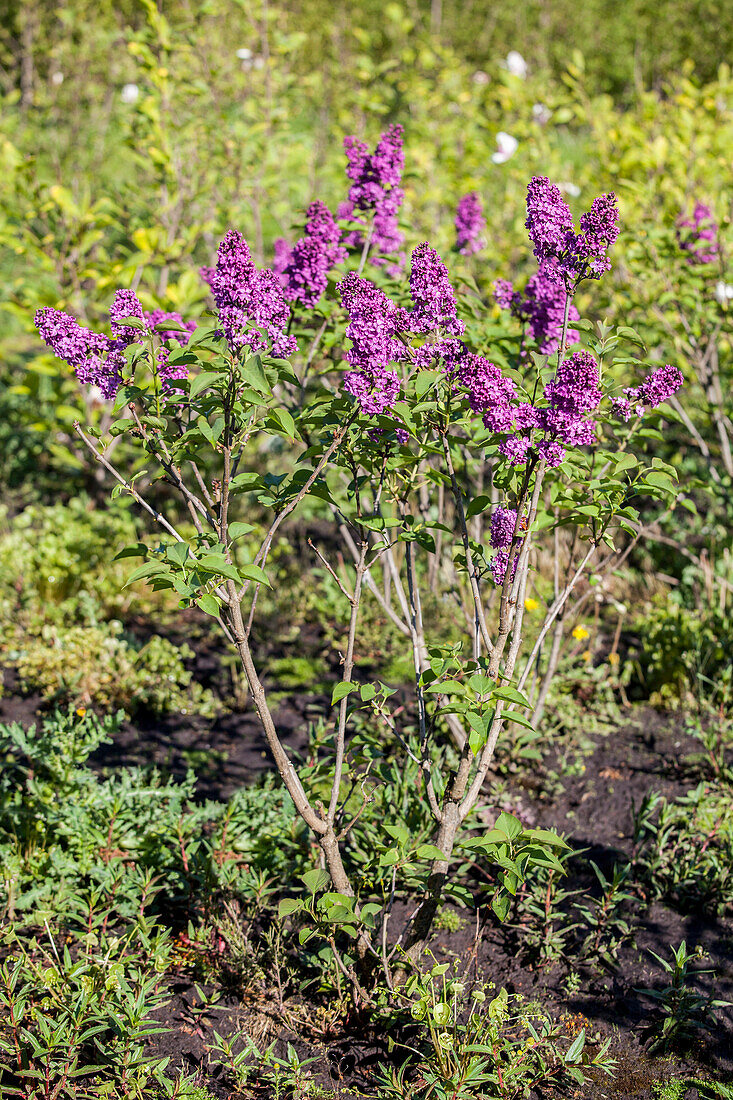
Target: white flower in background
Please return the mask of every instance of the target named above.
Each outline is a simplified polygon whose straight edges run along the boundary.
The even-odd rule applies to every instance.
[[[241,48],[236,51],[237,58],[243,61],[250,61],[253,55],[251,50],[247,48]]]
[[[575,184],[569,181],[565,181],[558,184],[560,191],[565,193],[574,198],[580,197],[581,189]]]
[[[512,75],[517,76],[523,79],[526,77],[528,69],[526,61],[518,51],[512,50],[507,55],[505,64],[507,69]]]
[[[518,140],[511,135],[505,132],[498,132],[496,136],[497,151],[491,155],[491,159],[494,164],[502,164],[509,160],[516,151],[518,147]]]
[[[132,104],[136,103],[139,97],[139,88],[137,84],[133,83],[126,83],[121,90],[121,99],[124,104]]]
[[[488,73],[482,70],[477,70],[473,75],[472,79],[474,84],[481,85],[486,85],[490,82],[490,78]]]
[[[550,110],[547,106],[541,103],[535,103],[532,108],[532,117],[541,125],[545,125],[550,120],[552,112]]]
[[[64,75],[61,71],[57,71],[51,74],[51,80],[54,85],[58,86],[62,84],[64,79]]]
[[[716,285],[715,290],[715,297],[722,305],[733,298],[733,284],[728,284],[720,280]]]
[[[254,57],[253,66],[256,70],[262,70],[265,66],[265,62],[263,57]]]

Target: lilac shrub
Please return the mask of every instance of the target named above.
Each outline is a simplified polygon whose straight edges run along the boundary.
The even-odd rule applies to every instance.
[[[98,386],[120,416],[109,429],[143,451],[184,505],[187,528],[160,513],[88,429],[76,428],[87,449],[166,533],[132,577],[175,590],[183,606],[196,605],[214,618],[241,663],[255,709],[283,783],[322,851],[322,860],[353,936],[342,947],[340,969],[359,990],[395,899],[394,884],[376,902],[363,884],[371,880],[344,867],[343,846],[359,818],[347,805],[352,791],[368,782],[352,740],[351,715],[362,708],[422,772],[426,811],[435,826],[431,845],[398,846],[385,832],[379,863],[384,880],[397,864],[420,872],[423,887],[401,943],[412,956],[419,956],[444,889],[462,823],[479,800],[502,731],[511,723],[526,725],[536,703],[527,693],[528,676],[541,666],[544,636],[558,629],[591,562],[599,578],[620,560],[614,537],[637,533],[636,497],[675,499],[674,472],[655,458],[650,469],[631,452],[639,419],[674,396],[683,379],[672,365],[652,370],[641,383],[620,389],[611,379],[630,362],[623,337],[600,325],[581,347],[573,297],[581,281],[605,275],[619,230],[614,196],[596,197],[577,230],[558,188],[542,176],[529,182],[526,224],[539,268],[520,295],[506,279],[496,285],[496,299],[527,325],[521,341],[485,347],[475,305],[463,302],[439,253],[426,241],[412,249],[408,279],[389,284],[379,263],[373,280],[363,275],[368,259],[392,254],[403,244],[397,225],[403,165],[402,130],[393,125],[370,153],[366,143],[347,138],[350,228],[343,232],[323,202],[308,207],[304,234],[292,248],[278,244],[274,269],[257,268],[243,235],[232,228],[219,245],[215,267],[201,271],[211,290],[216,315],[210,324],[142,304],[130,290],[117,291],[110,312],[110,336],[94,333],[61,311],[39,310],[36,321],[41,337],[84,383]],[[349,623],[340,679],[333,692],[330,792],[300,776],[282,740],[249,640],[276,531],[308,496],[333,520],[333,538],[355,572],[347,587],[323,550],[315,550],[347,602]],[[391,709],[389,684],[359,682],[356,671],[362,601],[373,598],[409,642],[414,665],[413,708]],[[493,838],[470,841],[499,863],[490,904],[502,920],[517,882],[506,873],[506,859],[518,860],[524,874],[538,853],[551,864],[562,841],[537,835],[503,814]],[[525,601],[544,531],[563,525],[575,532],[568,558],[555,562],[555,590],[530,653],[522,637]],[[471,610],[462,646],[426,636],[420,589],[445,575]],[[480,236],[480,203],[469,195],[462,202],[457,244],[470,253]],[[291,901],[286,911],[303,910],[328,950],[336,951],[334,935],[314,896]],[[257,473],[264,453],[283,470]],[[330,275],[339,265],[347,268],[329,298]],[[312,334],[299,349],[293,332]]]

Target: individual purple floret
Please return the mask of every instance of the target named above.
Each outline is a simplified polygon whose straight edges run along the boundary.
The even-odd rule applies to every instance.
[[[690,218],[679,219],[677,223],[677,235],[680,248],[687,253],[688,262],[692,263],[707,264],[715,262],[719,256],[720,248],[718,238],[719,228],[714,219],[711,208],[703,203],[697,202]]]
[[[288,336],[286,330],[291,315],[277,275],[270,269],[258,270],[251,257],[248,246],[242,234],[235,230],[229,230],[218,248],[217,263],[209,283],[216,303],[223,332],[231,348],[235,351],[247,346],[253,352],[266,350],[275,357],[287,357],[297,349],[295,337]]]
[[[448,271],[438,253],[426,242],[413,250],[410,277],[410,289],[413,302],[413,309],[410,314],[410,330],[415,333],[426,334],[439,331],[447,335],[460,336],[466,327],[458,318],[455,295],[448,276]]]
[[[483,205],[478,193],[474,191],[465,195],[458,203],[455,220],[456,236],[456,248],[464,255],[470,255],[480,251],[483,245],[483,237],[486,228],[483,213]]]
[[[329,209],[322,202],[316,201],[308,208],[304,237],[297,241],[290,254],[289,259],[282,273],[286,299],[296,301],[309,308],[314,308],[326,288],[329,270],[346,258],[346,249],[339,246],[341,233]]]

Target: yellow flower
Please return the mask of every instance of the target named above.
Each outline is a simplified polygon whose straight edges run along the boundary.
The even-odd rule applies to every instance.
[[[531,612],[535,611],[539,606],[539,602],[533,598],[529,597],[524,600],[524,606],[526,611]]]
[[[587,663],[590,662],[592,655],[590,650],[585,650],[582,654],[582,660]]]
[[[76,708],[76,715],[83,718],[85,716],[86,712],[86,708],[82,706]]]
[[[588,631],[584,626],[578,625],[573,629],[572,633],[572,637],[576,640],[581,641],[587,639],[590,635]]]
[[[620,660],[618,652],[613,652],[609,654],[608,660],[610,664],[614,667],[618,665]]]

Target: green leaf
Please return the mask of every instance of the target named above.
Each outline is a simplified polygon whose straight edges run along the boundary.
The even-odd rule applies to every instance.
[[[205,371],[195,375],[191,382],[189,390],[189,397],[192,400],[205,389],[215,384],[221,376],[220,372],[209,372]]]
[[[286,898],[281,900],[278,907],[278,913],[280,918],[290,915],[303,909],[303,902],[300,900]]]
[[[271,395],[271,389],[263,368],[261,359],[258,354],[249,358],[241,367],[241,372],[244,379],[257,393],[267,396]]]
[[[564,839],[554,832],[550,830],[539,828],[524,829],[523,837],[544,844],[569,850],[569,846]]]
[[[259,566],[252,564],[245,564],[240,567],[240,574],[245,579],[271,587],[270,583],[264,571]]]
[[[503,811],[496,820],[494,828],[503,832],[511,839],[518,837],[523,831],[521,823],[514,815]]]
[[[566,1052],[564,1060],[565,1064],[570,1065],[580,1062],[586,1039],[586,1033],[584,1027]]]
[[[498,891],[493,897],[491,903],[492,909],[500,921],[503,922],[507,919],[509,913],[511,902],[510,896],[502,891]]]
[[[349,694],[359,689],[359,685],[351,681],[340,681],[333,688],[331,703],[333,705],[340,701]]]
[[[484,495],[480,495],[472,500],[468,505],[465,512],[465,518],[469,519],[484,512],[491,503],[491,497]]]
[[[205,613],[214,617],[218,617],[220,612],[220,605],[217,599],[212,594],[206,593],[199,597],[196,601],[198,605]]]
[[[136,543],[138,544],[126,547],[113,558],[114,561],[130,557],[145,557],[148,549],[146,545],[142,543]]]
[[[153,561],[145,564],[136,569],[127,579],[123,587],[127,587],[139,580],[152,575],[160,573],[164,571],[164,567],[160,561]]]
[[[418,847],[415,854],[418,859],[426,859],[443,861],[445,857],[441,850],[434,845],[430,844],[423,844]]]
[[[166,547],[166,557],[175,564],[182,566],[186,561],[189,555],[189,547],[187,543],[183,542],[177,542]]]
[[[231,540],[235,540],[240,537],[254,530],[254,525],[244,522],[235,522],[228,525],[228,534]]]
[[[206,572],[223,576],[236,582],[241,584],[241,577],[236,568],[225,559],[223,555],[213,554],[206,554],[196,561],[197,568],[198,567]]]
[[[324,869],[316,868],[305,873],[299,877],[311,894],[314,895],[330,883],[330,875]]]

